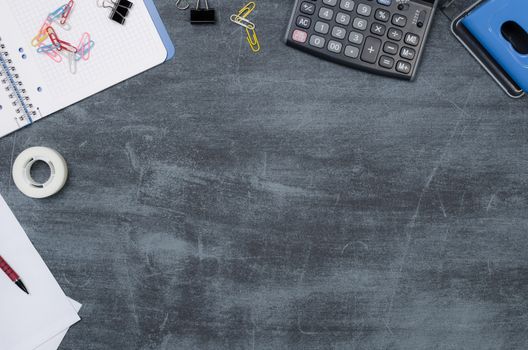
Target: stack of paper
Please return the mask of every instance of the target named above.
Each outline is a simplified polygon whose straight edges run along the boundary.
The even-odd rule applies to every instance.
[[[80,320],[78,313],[81,305],[66,296],[51,273],[2,197],[0,195],[0,254],[18,274],[29,291],[29,295],[25,293],[14,284],[3,271],[0,271],[0,349],[5,350],[57,350],[69,327]]]

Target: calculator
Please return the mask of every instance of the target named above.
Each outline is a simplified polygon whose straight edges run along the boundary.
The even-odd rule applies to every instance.
[[[288,45],[328,60],[351,67],[387,76],[409,80],[414,79],[438,0],[296,0],[287,30],[285,40]]]

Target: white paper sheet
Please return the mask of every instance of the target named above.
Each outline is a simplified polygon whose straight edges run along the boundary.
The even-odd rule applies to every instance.
[[[61,333],[40,346],[34,349],[35,350],[57,350],[62,342],[67,333],[68,330],[66,330]],[[77,312],[79,312],[82,306],[83,305],[74,300],[70,298],[68,298],[73,307],[76,311]]]
[[[0,341],[2,350],[28,350],[33,349],[49,340],[80,320],[79,316],[38,253],[2,197],[0,195],[0,254],[20,276],[31,294],[28,295],[21,291],[5,274],[0,276]]]

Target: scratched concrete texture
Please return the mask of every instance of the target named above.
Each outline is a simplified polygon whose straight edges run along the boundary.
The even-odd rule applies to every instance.
[[[512,100],[504,94],[450,34],[448,18],[437,14],[417,80],[411,83],[373,75],[332,64],[287,47],[281,42],[293,0],[258,1],[253,17],[262,46],[262,53],[251,54],[242,30],[227,20],[245,1],[210,1],[220,19],[216,26],[190,26],[187,12],[177,10],[173,0],[156,2],[178,50],[175,59],[0,140],[0,193],[4,196],[67,294],[83,303],[82,321],[69,332],[61,349],[105,350],[110,349],[168,350],[175,349],[525,349],[528,341],[528,130],[527,99]],[[44,145],[59,150],[67,160],[71,174],[65,190],[50,199],[35,200],[24,197],[15,187],[9,173],[14,157],[27,147]]]

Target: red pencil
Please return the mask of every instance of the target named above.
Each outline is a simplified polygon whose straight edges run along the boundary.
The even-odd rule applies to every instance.
[[[19,276],[1,256],[0,257],[0,270],[4,271],[5,274],[23,291],[27,294],[29,294],[29,293],[26,287],[22,281]]]

